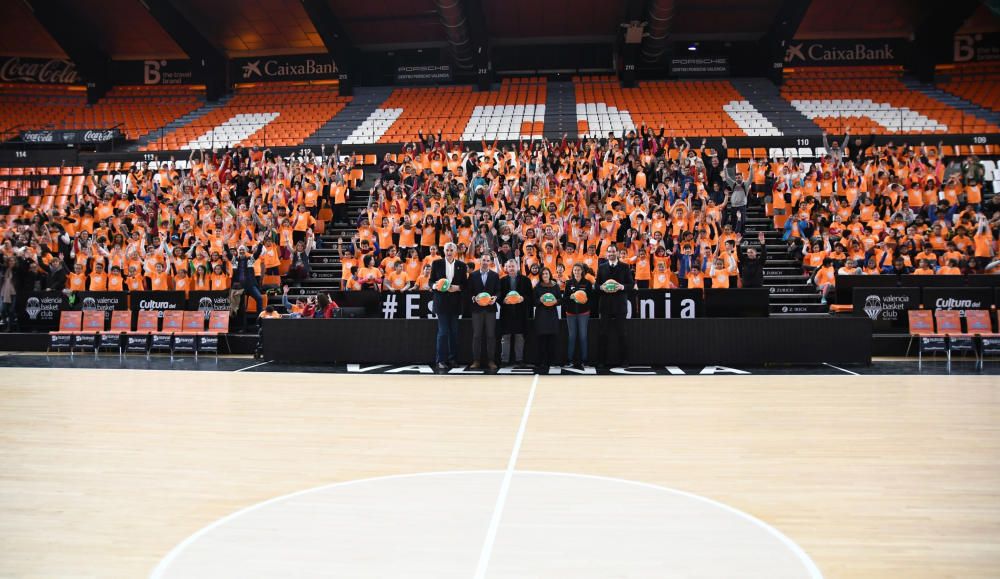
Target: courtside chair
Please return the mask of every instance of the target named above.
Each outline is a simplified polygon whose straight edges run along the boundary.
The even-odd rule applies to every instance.
[[[73,344],[75,336],[82,328],[82,311],[62,311],[60,314],[59,330],[49,332],[50,338],[49,346],[46,353],[53,350],[58,351],[65,348],[73,355]]]
[[[908,310],[908,316],[909,328],[911,339],[917,339],[918,347],[918,369],[922,369],[922,356],[924,352],[934,353],[939,352],[947,352],[947,341],[946,337],[934,331],[934,318],[931,310]]]
[[[102,331],[98,332],[95,347],[95,357],[101,349],[117,349],[121,359],[123,352],[124,334],[131,330],[131,320],[132,312],[129,310],[113,310],[111,315],[110,328],[106,331]]]
[[[148,361],[150,354],[151,337],[154,333],[158,332],[160,319],[158,310],[139,310],[135,329],[126,333],[125,338],[124,352],[126,356],[130,352],[137,352],[144,353]]]
[[[979,341],[979,369],[983,368],[984,360],[987,355],[1000,355],[1000,333],[993,331],[992,319],[990,310],[966,310],[966,315],[967,333],[976,337]]]
[[[165,350],[170,352],[171,361],[173,361],[174,351],[174,334],[183,330],[183,311],[175,310],[167,310],[162,312],[162,328],[152,334],[152,340],[150,346],[150,351],[159,350]]]
[[[944,335],[947,339],[947,348],[948,368],[950,373],[952,352],[972,352],[976,359],[978,367],[978,352],[972,335],[963,332],[960,312],[957,310],[936,310],[934,314],[938,334]]]
[[[96,352],[98,341],[98,335],[105,330],[105,312],[102,310],[87,310],[83,312],[83,324],[82,328],[75,336],[73,348],[82,351],[85,349],[92,349]]]
[[[199,310],[183,312],[183,325],[182,330],[175,333],[174,338],[174,352],[190,352],[194,354],[196,361],[198,357],[198,343],[200,336],[204,333],[206,320],[204,312]]]

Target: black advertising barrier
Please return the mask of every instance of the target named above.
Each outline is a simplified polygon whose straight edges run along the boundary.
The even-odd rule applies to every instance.
[[[851,304],[854,287],[915,287],[919,288],[934,287],[1000,287],[1000,276],[994,275],[972,275],[966,276],[954,275],[838,275],[836,279],[836,286],[837,302],[841,304]]]
[[[630,292],[628,318],[633,319],[660,319],[695,318],[704,316],[705,302],[704,296],[701,290],[693,289],[672,289],[668,290],[637,290]],[[595,305],[599,308],[600,302],[600,292],[595,292],[599,295]]]
[[[184,292],[178,291],[142,291],[130,293],[130,307],[133,313],[132,320],[133,328],[138,320],[138,312],[141,310],[155,310],[159,312],[159,317],[163,317],[163,311],[170,310],[185,310],[187,306],[187,298]]]
[[[125,136],[119,129],[80,129],[78,130],[29,130],[20,132],[20,141],[26,144],[49,144],[53,145],[68,144],[104,144],[122,140]]]
[[[629,295],[627,317],[634,319],[653,319],[694,318],[704,316],[704,300],[701,290],[674,289],[672,290],[636,290]],[[385,292],[378,296],[381,315],[384,319],[422,319],[435,318],[433,310],[433,292]],[[354,294],[373,293],[376,292],[341,292],[346,302],[342,303],[333,295],[339,306],[351,306],[346,300]],[[463,299],[463,315],[468,316],[471,312],[471,296]],[[595,294],[592,308],[594,317],[599,307],[600,297]],[[716,290],[720,291],[741,291],[739,290]],[[766,291],[763,297],[766,301]]]
[[[172,85],[191,84],[195,82],[194,71],[190,60],[170,60],[156,59],[148,60],[112,61],[112,74],[115,84],[122,85]]]
[[[870,363],[872,342],[870,319],[850,316],[832,318],[730,318],[630,320],[627,324],[625,343],[631,364],[654,365],[733,365],[760,366],[766,364]],[[263,321],[263,346],[265,359],[281,362],[304,362],[378,364],[431,364],[434,360],[437,325],[435,320],[337,319],[270,319]],[[459,320],[458,360],[461,364],[471,361],[471,320]],[[600,355],[599,321],[591,320],[589,334],[589,346],[592,360]],[[557,342],[556,362],[565,363],[566,328],[564,324]],[[533,334],[527,334],[525,349],[527,361],[534,361],[537,348]],[[735,336],[739,336],[739,347],[726,347]]]
[[[28,292],[24,294],[18,294],[18,307],[19,323],[21,331],[49,331],[56,330],[59,324],[60,312],[65,309],[69,309],[66,295],[61,292],[53,291],[45,291],[41,292]]]
[[[109,322],[111,318],[111,312],[115,310],[126,310],[129,308],[128,303],[128,294],[125,292],[76,292],[69,297],[71,308],[75,310],[89,311],[92,310],[101,310],[105,312],[105,323]]]
[[[922,289],[922,303],[924,308],[931,309],[960,310],[964,318],[965,310],[989,309],[994,303],[994,289],[983,287],[935,288],[927,287]]]
[[[907,311],[920,308],[921,289],[913,287],[854,287],[853,292],[853,311],[855,315],[865,316],[872,320],[874,329],[907,331],[908,326],[908,318]]]
[[[188,293],[186,309],[190,311],[198,310],[204,312],[205,318],[208,319],[212,311],[230,311],[231,308],[230,291],[196,291]]]
[[[295,55],[243,58],[238,58],[230,60],[230,77],[233,82],[242,83],[250,82],[335,79],[339,78],[339,70],[336,63],[330,54],[311,54],[307,55]]]
[[[784,67],[811,66],[880,65],[885,64],[897,64],[903,61],[908,45],[903,39],[826,39],[822,40],[794,40],[789,42],[784,61]]]
[[[340,307],[364,308],[366,317],[379,317],[383,316],[382,303],[382,293],[372,290],[365,290],[361,291],[331,291],[327,293],[335,303]],[[313,294],[308,288],[292,288],[289,292],[288,300],[294,303],[300,296]],[[280,304],[281,300],[280,294],[269,297],[269,303]]]
[[[705,302],[704,309],[707,317],[769,317],[769,290],[762,288],[746,288],[716,289],[706,288],[704,298]]]

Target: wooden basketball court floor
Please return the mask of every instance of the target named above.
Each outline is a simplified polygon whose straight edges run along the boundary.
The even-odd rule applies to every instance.
[[[180,371],[74,367],[0,367],[0,577],[376,577],[785,577],[985,578],[1000,576],[1000,379],[994,375],[900,375],[518,376],[442,376],[260,371]],[[752,571],[735,567],[763,535],[738,535],[738,524],[702,513],[675,517],[673,535],[678,542],[709,534],[720,543],[684,543],[684,560],[668,572],[637,564],[627,546],[656,531],[641,513],[658,513],[657,520],[673,519],[668,503],[635,495],[612,478],[655,486],[661,498],[707,498],[779,532],[816,566],[768,571],[767,545],[756,556],[767,560]],[[583,511],[547,526],[545,511],[553,496],[518,505],[529,473],[563,473],[530,479],[577,502]],[[279,523],[302,544],[292,560],[256,560],[250,573],[236,569],[259,553],[281,553],[280,538],[250,536]],[[298,506],[279,501],[207,533],[198,531],[238,511],[284,495],[319,488]],[[519,534],[545,541],[564,533],[575,538],[554,558],[543,548],[514,547]],[[472,517],[459,535],[435,541],[438,511]],[[310,533],[335,533],[339,543],[354,541],[354,532],[372,534],[347,550],[311,545]],[[375,555],[341,562],[346,572],[332,574],[328,555],[349,559],[370,548]],[[361,530],[368,515],[398,517],[380,530]],[[583,512],[615,491],[625,489],[600,516]],[[371,513],[350,513],[339,501],[372,501]],[[426,525],[398,524],[422,505]],[[375,482],[339,487],[336,483],[376,478]],[[444,473],[440,478],[396,476],[416,473]],[[370,489],[369,495],[343,495],[351,489]],[[614,527],[602,538],[601,520]],[[576,531],[593,535],[576,543]],[[709,508],[696,500],[684,508]],[[270,509],[277,519],[260,518]]]

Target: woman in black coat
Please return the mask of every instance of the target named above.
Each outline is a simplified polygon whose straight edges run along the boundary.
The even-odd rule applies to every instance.
[[[585,265],[581,263],[575,263],[572,269],[570,278],[566,281],[563,302],[563,311],[567,320],[568,336],[567,363],[572,364],[575,369],[582,370],[588,355],[588,327],[590,315],[590,300],[593,290],[593,285],[585,276]],[[586,303],[579,303],[573,299],[573,294],[578,291],[586,292]]]
[[[548,267],[541,270],[540,280],[534,289],[534,301],[535,305],[534,322],[536,337],[538,345],[538,354],[536,372],[540,374],[546,374],[554,361],[557,336],[560,328],[558,304],[561,299],[561,292]],[[550,296],[556,305],[546,305],[543,296]]]

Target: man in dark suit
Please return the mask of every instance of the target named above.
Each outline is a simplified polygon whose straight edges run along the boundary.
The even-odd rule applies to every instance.
[[[480,259],[479,270],[470,274],[468,281],[469,293],[473,302],[472,309],[473,343],[473,362],[469,369],[480,369],[483,358],[482,346],[485,337],[486,365],[490,371],[496,371],[495,356],[496,343],[495,338],[496,314],[496,301],[499,294],[500,282],[498,274],[491,270],[493,261],[490,255],[484,254]],[[477,296],[484,292],[490,295],[492,299],[489,305],[483,306],[478,303]]]
[[[450,285],[447,291],[443,292],[435,290],[433,298],[434,310],[438,318],[438,329],[436,341],[436,364],[438,370],[446,371],[456,366],[458,319],[462,311],[462,292],[467,280],[467,271],[465,263],[455,258],[457,250],[455,243],[447,243],[444,249],[445,257],[432,263],[430,283],[433,288],[440,279],[447,279]]]
[[[530,279],[518,272],[518,262],[512,259],[505,263],[506,276],[500,280],[499,295],[502,304],[500,310],[501,358],[501,364],[506,365],[510,363],[517,365],[523,365],[524,355],[524,335],[528,327],[528,323],[533,291]],[[516,291],[525,300],[518,304],[507,304],[503,301],[510,291]]]
[[[607,248],[607,260],[599,264],[596,281],[596,286],[600,293],[599,311],[600,315],[601,363],[605,366],[617,365],[628,366],[628,352],[625,334],[625,321],[627,313],[627,295],[635,283],[629,266],[620,260],[616,246],[612,245]],[[614,343],[617,351],[617,364],[613,364],[609,349],[609,342]],[[605,283],[611,280],[617,281],[616,288],[605,289]]]

